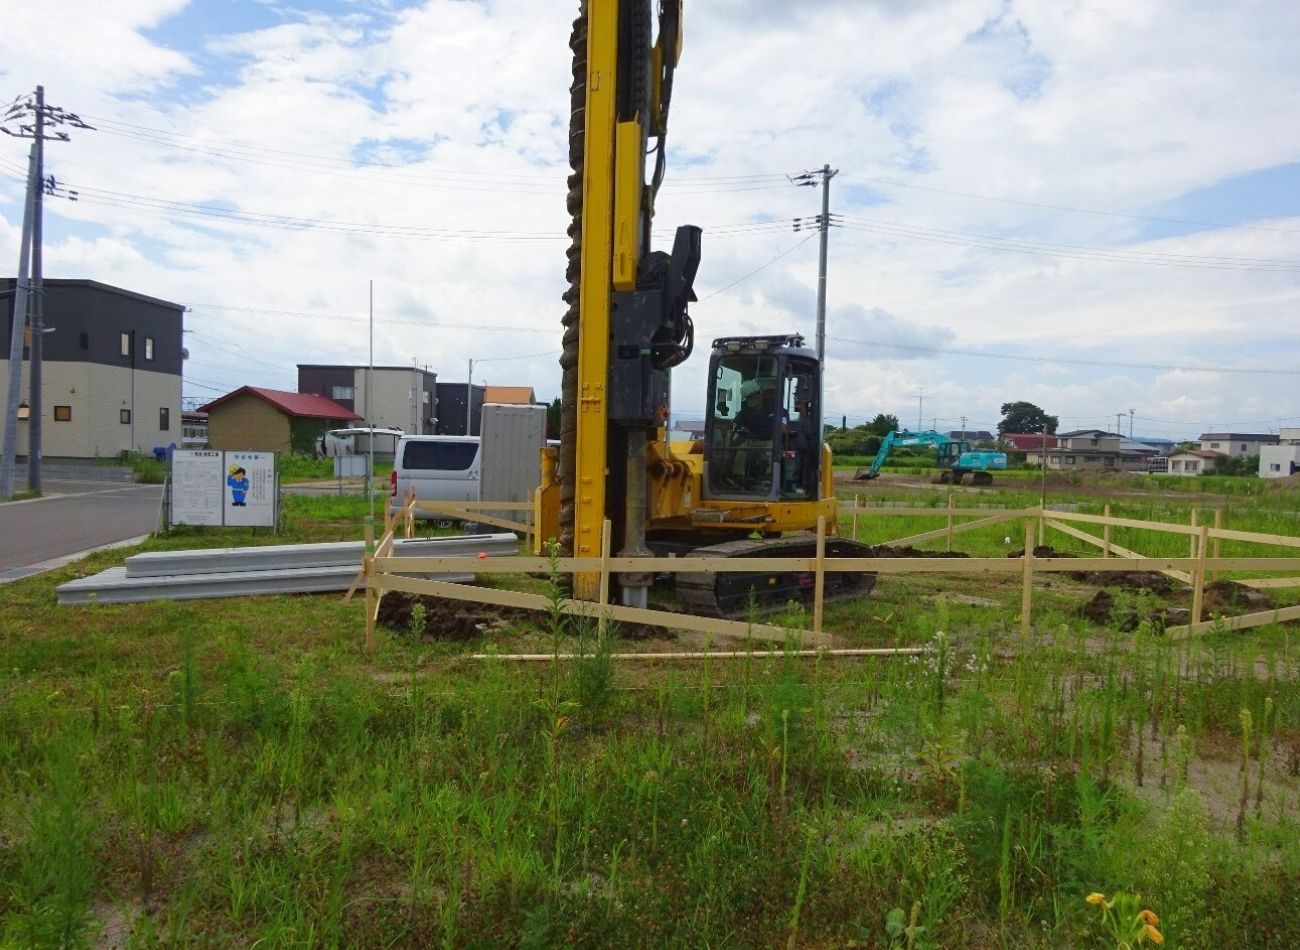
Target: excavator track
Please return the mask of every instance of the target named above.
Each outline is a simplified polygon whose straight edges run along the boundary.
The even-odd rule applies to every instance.
[[[676,593],[679,604],[691,613],[728,618],[743,618],[753,609],[763,613],[782,609],[791,601],[811,601],[814,593],[815,577],[812,571],[766,572],[749,573],[717,572],[679,573],[676,577]],[[799,533],[771,539],[746,539],[726,542],[696,549],[688,556],[730,558],[775,557],[811,557],[816,555],[816,535]],[[824,603],[868,596],[876,581],[875,573],[836,573],[825,574]],[[870,545],[832,536],[825,541],[825,557],[872,557]]]

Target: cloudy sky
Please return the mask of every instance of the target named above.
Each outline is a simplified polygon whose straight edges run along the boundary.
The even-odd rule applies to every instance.
[[[1133,423],[1136,434],[1189,437],[1210,429],[1265,431],[1300,421],[1300,125],[1293,114],[1300,97],[1300,5],[1282,0],[1225,4],[1184,0],[710,0],[686,0],[685,50],[673,93],[668,174],[655,219],[666,243],[680,222],[706,229],[694,314],[699,339],[740,332],[814,331],[818,242],[791,220],[819,212],[819,195],[787,177],[830,163],[832,208],[842,225],[829,235],[827,416],[855,423],[883,411],[942,428],[994,428],[1002,402],[1027,398],[1061,417],[1062,429]],[[297,362],[365,362],[369,280],[374,281],[376,363],[427,365],[446,380],[463,380],[472,357],[476,382],[531,384],[547,399],[558,393],[570,24],[578,2],[402,0],[49,0],[9,8],[0,40],[0,99],[45,86],[48,99],[96,127],[48,147],[48,171],[81,200],[48,200],[46,276],[95,279],[188,305],[186,396],[209,397],[245,384],[294,389]],[[0,139],[0,274],[15,271],[26,142]],[[684,418],[703,412],[704,348],[674,378],[675,413]]]

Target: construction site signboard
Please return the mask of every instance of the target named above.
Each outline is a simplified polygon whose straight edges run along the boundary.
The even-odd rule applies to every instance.
[[[276,452],[197,450],[174,450],[172,454],[168,498],[168,525],[276,527],[278,513],[278,488]]]

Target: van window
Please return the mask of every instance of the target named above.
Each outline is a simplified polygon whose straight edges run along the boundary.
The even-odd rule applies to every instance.
[[[463,471],[470,468],[477,454],[479,447],[478,443],[461,442],[417,441],[407,443],[404,450],[402,467],[409,470],[430,470]]]

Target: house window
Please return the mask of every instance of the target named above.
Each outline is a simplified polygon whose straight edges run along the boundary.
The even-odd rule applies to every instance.
[[[1072,465],[1076,464],[1076,456],[1070,455],[1065,457],[1065,463],[1068,465]]]
[[[1176,472],[1181,470],[1182,466],[1182,462],[1179,460],[1173,460],[1170,464],[1170,470]]]
[[[1103,466],[1109,468],[1114,467],[1115,461],[1114,457],[1110,456],[1105,456],[1103,459]]]
[[[1270,467],[1269,470],[1273,472],[1280,472],[1281,468],[1280,463],[1270,463]]]
[[[131,410],[125,408],[120,410],[120,424],[131,424]]]
[[[120,335],[120,355],[126,357],[131,356],[131,334],[128,332],[122,332]]]
[[[89,335],[85,332],[79,333],[79,345],[81,349],[85,350],[89,349]]]
[[[170,411],[168,407],[161,407],[159,411],[159,429],[162,431],[169,431],[170,415]]]
[[[56,405],[54,408],[54,421],[59,422],[66,422],[71,421],[71,406],[65,405]]]
[[[1240,443],[1240,451],[1243,453],[1247,452],[1247,443]]]
[[[1191,472],[1196,472],[1199,467],[1199,462],[1190,460],[1186,462],[1186,471]]]
[[[144,359],[151,362],[154,358],[154,340],[150,337],[145,337],[144,342]]]
[[[1216,450],[1220,448],[1220,442],[1213,442],[1209,445],[1212,450]]]
[[[333,386],[331,398],[335,400],[353,400],[355,396],[355,387]]]
[[[1061,457],[1058,455],[1051,455],[1050,458],[1050,464],[1055,465],[1059,465],[1061,461]]]

